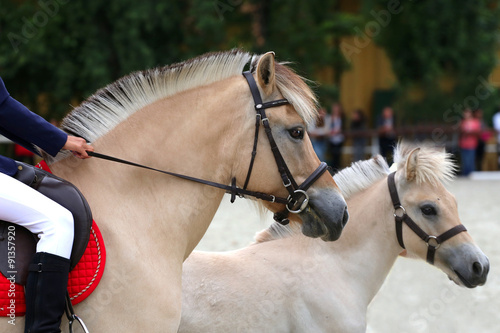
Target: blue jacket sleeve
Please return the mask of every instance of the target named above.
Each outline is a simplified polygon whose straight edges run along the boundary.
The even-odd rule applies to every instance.
[[[0,133],[17,143],[34,152],[38,153],[34,145],[38,146],[50,155],[55,156],[62,148],[67,140],[67,134],[36,114],[30,111],[23,105],[11,97],[6,89],[1,77],[0,79]]]

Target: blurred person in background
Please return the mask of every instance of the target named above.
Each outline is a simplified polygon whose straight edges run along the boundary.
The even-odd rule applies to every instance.
[[[481,125],[478,119],[473,117],[472,111],[468,108],[463,111],[463,117],[462,121],[460,125],[460,137],[459,144],[461,152],[461,175],[468,176],[471,172],[475,171],[475,159],[476,149],[478,145],[479,140],[479,136],[481,129]]]
[[[499,170],[500,168],[500,107],[498,107],[498,111],[494,114],[493,119],[493,127],[495,131],[497,140],[497,155],[498,153],[497,160],[497,166]]]
[[[478,136],[478,144],[476,148],[475,157],[475,166],[477,171],[482,171],[482,166],[485,152],[485,148],[488,141],[491,135],[491,134],[483,118],[483,113],[482,109],[475,109],[473,112],[473,117],[479,121],[480,127],[480,132]]]
[[[352,140],[353,150],[353,157],[352,162],[354,162],[365,159],[365,150],[367,138],[366,131],[366,117],[361,109],[356,109],[352,115],[350,127]]]
[[[393,108],[387,105],[383,110],[381,115],[378,121],[378,134],[380,153],[387,161],[390,166],[393,162],[393,156],[392,156],[394,148],[395,147],[397,138],[395,130],[395,120]]]
[[[332,106],[332,111],[331,115],[327,119],[327,127],[329,130],[329,150],[332,158],[331,165],[334,170],[338,170],[341,169],[341,165],[342,149],[345,139],[344,134],[344,128],[345,124],[343,106],[339,103],[334,103]]]
[[[326,140],[328,135],[328,129],[326,126],[326,118],[327,116],[325,108],[320,108],[318,112],[318,117],[317,122],[311,125],[308,131],[314,149],[318,157],[321,161],[325,161],[327,144]]]

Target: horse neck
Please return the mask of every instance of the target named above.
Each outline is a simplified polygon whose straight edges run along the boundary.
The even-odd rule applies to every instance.
[[[339,276],[339,274],[346,274],[335,281],[341,280],[353,293],[359,294],[361,301],[368,305],[380,288],[401,250],[396,239],[394,221],[386,177],[369,188],[351,197],[347,201],[350,217],[342,235],[338,241],[332,242],[315,241],[311,243],[318,247],[316,253],[327,252],[326,258],[332,262],[322,265],[329,271],[328,276]]]
[[[247,115],[240,111],[247,109],[245,98],[234,97],[246,87],[242,85],[243,79],[230,78],[211,85],[194,89],[157,101],[136,112],[110,132],[93,143],[96,151],[157,168],[226,184],[230,181],[238,144],[252,140],[241,135],[246,134],[241,122]],[[224,191],[146,170],[95,159],[76,162],[71,158],[57,163],[53,167],[55,173],[77,185],[88,199],[96,219],[103,228],[116,229],[119,222],[120,233],[127,237],[140,231],[144,233],[152,252],[178,250],[184,259],[201,239],[216,211]],[[140,229],[136,226],[140,220]]]

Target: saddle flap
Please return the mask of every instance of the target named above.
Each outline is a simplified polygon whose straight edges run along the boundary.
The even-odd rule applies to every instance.
[[[28,272],[28,267],[36,250],[37,237],[25,228],[21,226],[8,222],[0,221],[0,259],[0,270],[6,278],[13,282],[20,284],[25,285]]]

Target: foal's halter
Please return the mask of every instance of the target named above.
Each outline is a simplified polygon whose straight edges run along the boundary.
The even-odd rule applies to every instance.
[[[327,169],[326,163],[322,162],[316,170],[299,186],[298,186],[284,160],[274,139],[268,119],[265,112],[265,109],[289,104],[288,100],[284,99],[263,103],[256,83],[251,72],[244,72],[243,74],[248,82],[255,104],[256,115],[255,134],[253,149],[249,168],[243,188],[236,187],[236,179],[232,178],[231,185],[227,185],[185,175],[157,169],[125,160],[99,153],[88,151],[88,155],[98,158],[142,168],[210,186],[226,190],[226,192],[231,194],[231,202],[234,202],[237,195],[241,197],[246,196],[251,196],[265,201],[274,202],[286,205],[286,210],[275,214],[275,220],[283,224],[288,224],[288,213],[301,213],[308,205],[309,201],[309,197],[306,191]],[[284,185],[290,195],[286,198],[280,197],[260,192],[252,191],[247,189],[256,155],[260,124],[262,121],[267,137],[268,137],[275,160]]]
[[[415,232],[428,246],[427,259],[427,263],[433,264],[434,262],[435,251],[440,247],[440,244],[458,234],[467,230],[464,225],[460,224],[452,228],[438,236],[433,236],[429,235],[418,226],[407,214],[405,209],[400,202],[395,183],[395,171],[388,176],[388,185],[390,194],[394,208],[394,213],[396,228],[397,239],[401,247],[404,249],[402,223],[405,222],[411,230]],[[398,210],[402,214],[398,216]]]

